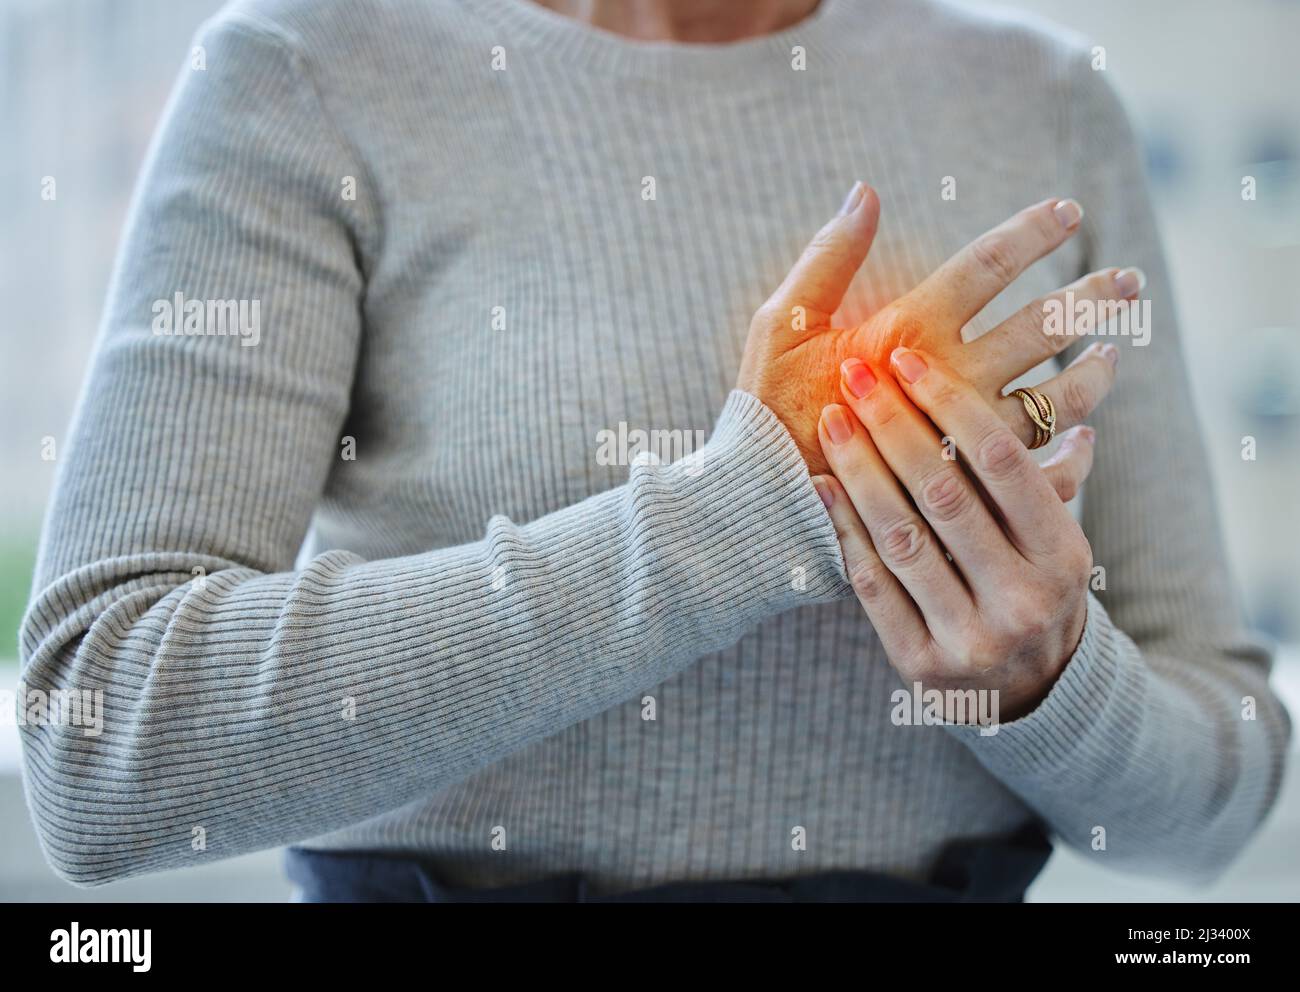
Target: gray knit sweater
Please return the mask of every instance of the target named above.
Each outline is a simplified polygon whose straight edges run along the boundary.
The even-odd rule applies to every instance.
[[[1269,656],[1240,633],[1182,362],[1173,304],[1132,135],[1107,80],[1081,42],[1032,26],[912,0],[825,0],[809,20],[776,35],[726,46],[643,45],[598,32],[520,0],[259,0],[230,7],[201,30],[149,157],[50,514],[21,645],[27,688],[103,689],[105,728],[23,727],[29,801],[49,860],[68,880],[89,884],[285,844],[420,853],[452,884],[490,886],[578,870],[604,891],[685,879],[774,877],[856,867],[920,878],[953,839],[1003,836],[1036,816],[1103,866],[1210,876],[1232,858],[1267,811],[1279,782],[1289,723],[1266,683]],[[1082,513],[1103,577],[1079,649],[1042,705],[997,733],[891,722],[898,679],[846,584],[836,538],[788,433],[759,401],[732,388],[749,319],[857,177],[879,188],[885,215],[853,304],[864,312],[905,292],[964,242],[1036,198],[1071,194],[1087,208],[1082,235],[1024,276],[972,330],[1100,265],[1140,265],[1148,275],[1154,325],[1148,347],[1124,340],[1118,388],[1095,417],[1100,449]],[[642,430],[672,458],[637,460]]]

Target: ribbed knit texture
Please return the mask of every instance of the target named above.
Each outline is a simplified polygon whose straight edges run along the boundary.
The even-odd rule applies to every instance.
[[[21,646],[27,686],[105,689],[105,733],[27,726],[23,731],[29,800],[48,858],[67,879],[89,884],[283,844],[417,852],[437,863],[447,884],[491,886],[579,870],[601,891],[686,879],[776,877],[850,867],[922,876],[950,840],[1004,835],[1040,814],[1065,841],[1089,850],[1096,825],[1107,831],[1097,864],[1210,876],[1238,851],[1276,793],[1289,723],[1266,685],[1268,654],[1240,634],[1181,360],[1172,301],[1132,135],[1107,82],[1077,40],[916,0],[824,1],[813,18],[769,38],[705,48],[629,43],[516,0],[289,0],[237,4],[201,30],[207,68],[184,70],[141,182],[91,373],[63,459]],[[1038,197],[1073,194],[1088,211],[1080,237],[1026,274],[972,330],[1100,265],[1138,265],[1147,271],[1155,326],[1149,348],[1124,347],[1119,386],[1095,418],[1100,444],[1083,517],[1107,586],[1091,603],[1084,642],[1044,704],[997,734],[890,723],[895,675],[845,581],[835,535],[783,425],[755,398],[731,391],[749,318],[858,177],[876,185],[884,205],[880,236],[849,307],[863,313],[903,293],[967,240]],[[152,303],[185,298],[260,300],[262,340],[153,334]],[[708,431],[705,447],[674,464],[604,464],[598,437],[628,429]],[[1258,700],[1258,720],[1242,720],[1242,696]]]

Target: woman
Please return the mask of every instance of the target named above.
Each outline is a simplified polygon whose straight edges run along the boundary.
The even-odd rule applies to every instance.
[[[1035,28],[910,0],[591,3],[549,10],[524,0],[283,1],[231,6],[201,32],[205,69],[185,71],[146,170],[46,533],[22,645],[28,685],[105,687],[107,726],[97,739],[28,726],[24,740],[32,809],[51,864],[83,885],[287,843],[302,898],[622,897],[1018,898],[1044,856],[1031,838],[1040,823],[1105,864],[1212,878],[1238,852],[1273,800],[1290,725],[1266,684],[1268,655],[1238,632],[1183,369],[1166,276],[1131,135],[1115,99],[1081,47]],[[1002,386],[1057,350],[1033,315],[1063,285],[1090,299],[1133,299],[1141,288],[1156,321],[1146,348],[1119,339],[1126,375],[1094,416],[1098,444],[1079,529],[1061,505],[1093,458],[1089,432],[1077,430],[1047,476],[1025,466],[1042,428]],[[151,307],[182,292],[187,300],[258,302],[257,345],[218,334],[196,316],[192,334],[154,334]],[[1069,376],[1044,385],[1063,431],[1109,388],[1114,361],[1076,341]],[[594,457],[601,432],[706,430],[705,447],[670,465]],[[970,688],[998,701],[1000,724],[914,726],[908,693]],[[844,208],[786,274],[808,233],[858,175]],[[989,237],[961,246],[1035,199]]]

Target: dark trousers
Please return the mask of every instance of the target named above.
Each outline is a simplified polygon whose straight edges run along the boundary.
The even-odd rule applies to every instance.
[[[374,853],[324,851],[290,848],[286,854],[286,871],[304,902],[423,902],[446,903],[509,902],[606,903],[633,902],[763,902],[786,903],[867,902],[1021,902],[1028,887],[1050,857],[1051,845],[1036,824],[1005,840],[954,843],[944,852],[928,882],[909,881],[871,872],[842,871],[783,880],[679,882],[615,895],[593,895],[581,875],[558,876],[502,888],[484,889],[455,888],[441,883],[430,865],[415,858]]]

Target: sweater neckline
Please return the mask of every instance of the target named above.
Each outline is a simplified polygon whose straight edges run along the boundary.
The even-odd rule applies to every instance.
[[[835,42],[845,34],[845,22],[850,19],[852,0],[822,0],[808,16],[788,27],[765,35],[724,43],[692,43],[636,40],[591,26],[529,0],[472,0],[471,9],[504,31],[503,45],[514,43],[545,49],[549,55],[569,65],[584,64],[608,73],[674,77],[683,74],[721,74],[730,70],[772,66],[781,63],[790,68],[799,45],[809,63],[837,58],[840,50]]]

